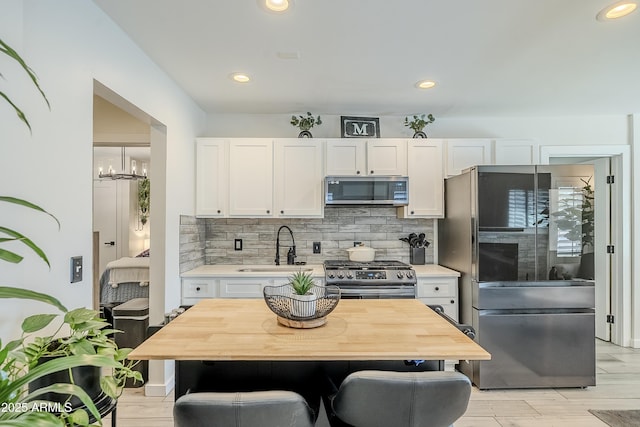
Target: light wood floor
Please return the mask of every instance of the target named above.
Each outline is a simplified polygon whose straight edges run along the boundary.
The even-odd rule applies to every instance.
[[[467,412],[454,426],[458,427],[604,427],[608,426],[589,413],[588,409],[640,409],[640,349],[623,348],[597,340],[597,386],[584,389],[544,389],[536,390],[480,391],[474,388]],[[172,427],[173,393],[164,398],[143,396],[143,388],[126,389],[118,404],[117,427],[139,427],[143,426]],[[325,418],[321,416],[318,421],[317,427],[326,427]],[[110,425],[107,417],[103,425]]]

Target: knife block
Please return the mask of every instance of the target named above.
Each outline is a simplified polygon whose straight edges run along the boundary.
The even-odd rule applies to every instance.
[[[425,264],[425,250],[424,246],[419,248],[410,248],[410,264],[415,265],[421,265]]]

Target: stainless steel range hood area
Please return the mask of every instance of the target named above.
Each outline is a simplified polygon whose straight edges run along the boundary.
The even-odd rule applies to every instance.
[[[401,206],[408,205],[408,177],[404,176],[329,176],[325,178],[325,205],[378,205]]]

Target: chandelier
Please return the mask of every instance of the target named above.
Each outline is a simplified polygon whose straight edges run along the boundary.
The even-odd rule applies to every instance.
[[[148,171],[146,162],[141,162],[141,167],[139,171],[136,160],[132,159],[131,162],[131,172],[127,173],[125,168],[126,156],[125,147],[121,147],[121,168],[119,172],[116,172],[110,159],[106,171],[103,167],[102,162],[98,162],[98,177],[101,179],[110,179],[115,180],[122,179],[129,180],[146,179]]]

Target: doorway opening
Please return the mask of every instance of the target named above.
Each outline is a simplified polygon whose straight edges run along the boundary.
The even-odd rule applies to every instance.
[[[629,293],[630,266],[624,259],[624,254],[630,253],[629,241],[623,237],[630,235],[630,212],[623,196],[628,192],[629,174],[629,146],[565,146],[543,147],[541,151],[541,164],[592,164],[594,168],[593,188],[596,199],[594,209],[595,239],[594,244],[596,299],[596,337],[623,346],[629,346],[631,333],[631,301],[624,296]]]
[[[130,297],[147,296],[150,302],[149,306],[151,318],[161,316],[164,311],[164,272],[161,265],[153,262],[153,252],[157,252],[156,259],[162,259],[164,244],[164,233],[165,213],[162,208],[165,190],[163,169],[166,153],[166,127],[162,124],[99,82],[94,81],[94,163],[92,180],[94,184],[93,205],[94,235],[93,272],[94,306],[98,310],[106,294],[111,297],[118,292]],[[137,288],[132,287],[129,293],[117,283],[105,284],[101,279],[109,260],[132,259],[136,262],[146,259],[148,279],[139,278]],[[136,168],[135,175],[147,175],[148,180],[110,179],[98,179],[100,166],[104,175],[109,173],[109,166],[117,173],[132,174],[132,168]]]

